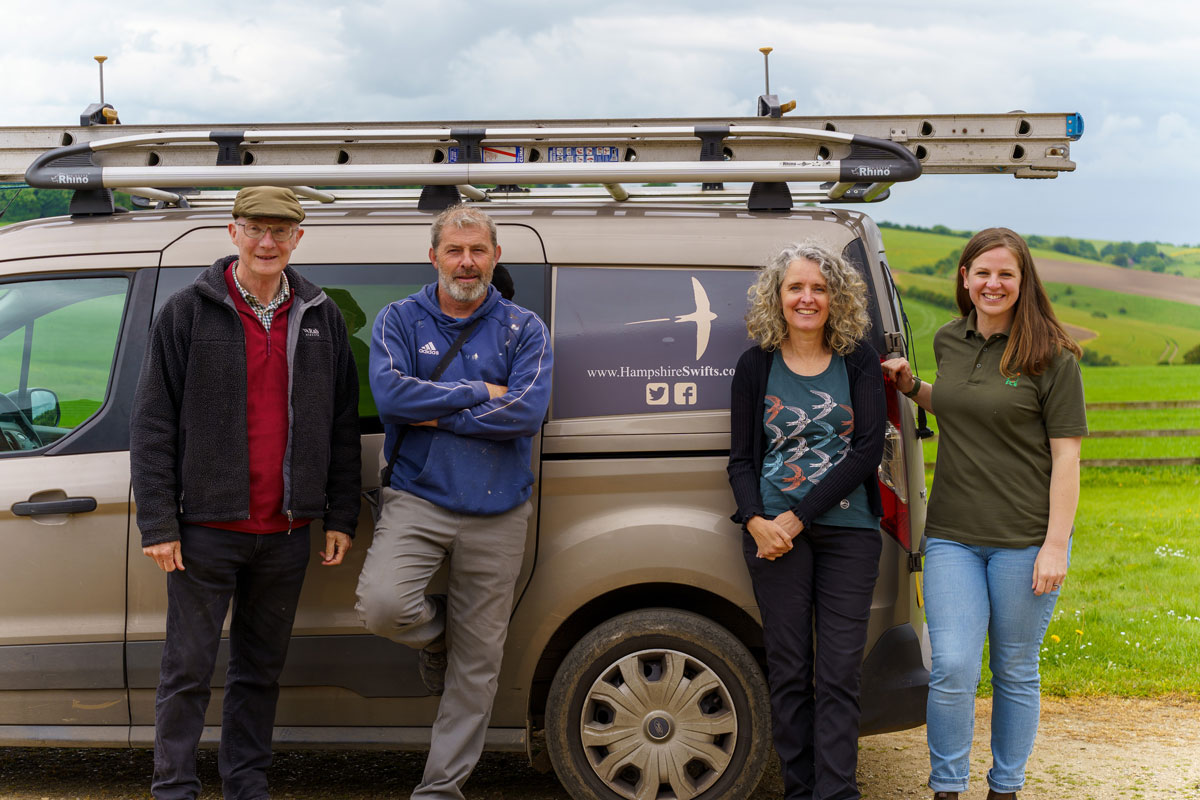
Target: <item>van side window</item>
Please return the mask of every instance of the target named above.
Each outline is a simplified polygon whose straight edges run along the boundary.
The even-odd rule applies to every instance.
[[[300,274],[322,287],[342,312],[350,337],[350,345],[359,377],[359,419],[361,433],[381,433],[383,429],[370,389],[368,364],[372,327],[379,312],[389,303],[404,298],[435,279],[435,271],[429,263],[424,264],[304,265],[295,267]]]
[[[382,433],[383,429],[369,386],[368,360],[372,327],[379,312],[388,304],[412,294],[437,279],[435,270],[430,263],[415,264],[375,264],[299,265],[295,267],[300,274],[322,287],[341,310],[351,337],[351,348],[359,375],[360,387],[359,413],[361,433]],[[545,265],[506,265],[513,279],[515,290],[514,301],[544,316]]]
[[[130,284],[125,277],[65,278],[0,283],[0,453],[35,450],[61,439],[101,409],[108,392],[119,332]]]
[[[886,353],[886,347],[884,341],[884,328],[879,305],[880,287],[875,286],[868,264],[868,258],[867,251],[861,238],[856,238],[846,245],[842,253],[843,259],[857,269],[867,286],[867,296],[868,314],[871,320],[871,326],[867,337],[878,353]]]

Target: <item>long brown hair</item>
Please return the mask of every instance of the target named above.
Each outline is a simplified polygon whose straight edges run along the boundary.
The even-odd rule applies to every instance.
[[[1063,348],[1081,358],[1081,348],[1068,334],[1057,319],[1043,285],[1038,276],[1028,245],[1021,236],[1008,228],[997,227],[983,230],[972,237],[963,250],[956,274],[956,301],[962,316],[966,317],[974,308],[962,276],[962,269],[967,269],[980,254],[1002,246],[1015,256],[1020,272],[1019,293],[1014,308],[1014,314],[1008,342],[1001,361],[1000,370],[1008,379],[1017,374],[1041,375]]]

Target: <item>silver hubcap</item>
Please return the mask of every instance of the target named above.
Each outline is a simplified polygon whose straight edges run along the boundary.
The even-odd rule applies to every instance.
[[[581,723],[582,746],[595,773],[619,796],[636,800],[688,800],[710,788],[728,768],[737,739],[737,719],[727,685],[706,665],[692,656],[673,650],[645,650],[624,657],[604,671],[587,691]]]

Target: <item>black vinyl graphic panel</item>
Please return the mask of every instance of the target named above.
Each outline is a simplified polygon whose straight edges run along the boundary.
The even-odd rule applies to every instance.
[[[725,409],[729,407],[729,387],[738,355],[751,344],[745,331],[746,293],[756,274],[754,270],[562,268],[558,271],[556,289],[554,398],[551,416],[557,419],[589,416]]]

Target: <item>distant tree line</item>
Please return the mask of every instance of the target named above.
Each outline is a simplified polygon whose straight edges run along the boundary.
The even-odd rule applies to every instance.
[[[0,211],[4,212],[0,222],[6,223],[66,214],[72,192],[65,190],[47,190],[11,187],[0,190]]]
[[[1066,237],[1047,237],[1032,235],[1027,240],[1031,248],[1050,250],[1096,261],[1106,262],[1120,267],[1135,268],[1163,273],[1175,260],[1154,242],[1123,242],[1105,244],[1099,251],[1091,241]],[[950,275],[957,267],[963,248],[957,248],[935,263],[915,267],[910,270],[916,274]]]
[[[943,258],[931,265],[922,265],[911,268],[911,273],[944,276],[952,274],[957,270],[963,248],[956,248]]]
[[[0,225],[32,219],[63,215],[67,214],[73,190],[51,190],[9,186],[0,188]],[[120,207],[131,208],[131,198],[126,192],[114,191],[114,203]]]
[[[1081,364],[1087,366],[1121,366],[1120,362],[1116,361],[1110,354],[1100,354],[1086,347],[1082,347],[1082,357],[1079,359]]]
[[[902,298],[919,300],[943,309],[947,309],[954,312],[958,311],[957,303],[955,297],[918,287],[910,287],[899,290]]]
[[[1045,237],[1034,235],[1026,239],[1031,247],[1048,249],[1088,259],[1102,261],[1123,267],[1136,267],[1156,272],[1163,272],[1173,260],[1168,254],[1161,250],[1157,243],[1146,241],[1136,244],[1129,241],[1106,244],[1098,251],[1091,241],[1066,237]]]
[[[929,233],[964,238],[969,238],[974,235],[975,231],[966,231],[954,230],[944,225],[936,225],[929,227],[914,225],[903,225],[886,221],[881,221],[876,224],[881,228]]]

